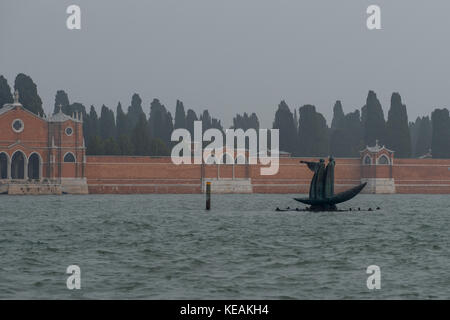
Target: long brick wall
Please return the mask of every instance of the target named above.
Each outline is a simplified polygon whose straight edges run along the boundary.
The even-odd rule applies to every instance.
[[[86,173],[89,193],[201,193],[201,165],[187,165],[177,166],[172,163],[170,157],[158,158],[153,157],[111,156],[87,156]]]
[[[264,176],[260,174],[261,165],[174,165],[169,157],[141,157],[119,156],[87,156],[86,175],[90,193],[201,193],[203,179],[250,179],[254,193],[307,193],[312,174],[306,166],[299,164],[299,160],[317,161],[317,158],[280,158],[280,165],[278,173],[272,176]],[[433,193],[450,194],[450,159],[395,159],[393,166],[362,166],[360,158],[337,158],[336,162],[335,175],[335,191],[339,192],[359,184],[363,175],[385,176],[389,174],[395,179],[396,193]]]
[[[393,177],[395,181],[396,189],[396,193],[411,193],[444,194],[450,194],[450,159],[395,159],[393,166]]]

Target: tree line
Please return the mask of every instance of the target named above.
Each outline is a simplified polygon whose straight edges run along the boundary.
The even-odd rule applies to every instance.
[[[420,157],[426,155],[431,149],[433,158],[450,158],[450,117],[448,108],[437,108],[428,116],[419,117],[413,122],[408,122],[407,109],[399,93],[392,94],[386,121],[382,106],[375,92],[369,91],[365,103],[361,108],[345,114],[341,101],[336,101],[333,108],[333,118],[330,127],[322,114],[316,110],[315,105],[305,105],[292,110],[285,101],[281,101],[276,111],[272,127],[280,132],[280,151],[284,151],[300,157],[305,156],[324,157],[331,154],[336,157],[359,157],[359,152],[366,146],[374,146],[376,141],[394,151],[397,158]],[[174,119],[171,113],[157,98],[150,103],[150,111],[148,115],[144,112],[141,97],[136,93],[132,95],[130,105],[125,110],[119,102],[114,111],[103,104],[98,115],[95,106],[90,106],[89,113],[83,104],[76,102],[70,102],[68,95],[63,89],[56,92],[53,114],[62,112],[68,115],[78,112],[82,114],[84,135],[88,155],[117,155],[168,156],[174,143],[170,140],[173,129],[185,128],[193,135],[195,121],[201,121],[203,129],[215,128],[225,132],[220,120],[211,116],[207,109],[198,115],[194,110],[185,108],[182,100],[176,102]],[[18,74],[14,83],[14,90],[20,91],[20,102],[26,108],[37,115],[44,116],[42,101],[38,94],[37,87],[31,78],[24,74]],[[232,129],[260,129],[258,115],[245,113],[234,116]],[[0,75],[0,107],[13,101],[12,91],[6,79]]]

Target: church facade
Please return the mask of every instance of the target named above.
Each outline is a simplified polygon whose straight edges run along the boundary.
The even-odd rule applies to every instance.
[[[59,194],[63,193],[82,194],[88,194],[87,181],[85,175],[85,166],[86,160],[81,115],[68,116],[60,112],[48,118],[39,116],[25,109],[19,102],[19,95],[16,91],[13,103],[4,105],[0,110],[0,192],[11,194]]]

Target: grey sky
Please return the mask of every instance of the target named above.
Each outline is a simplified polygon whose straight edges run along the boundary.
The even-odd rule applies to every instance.
[[[125,1],[89,0],[0,0],[0,71],[12,85],[17,72],[29,74],[37,84],[46,112],[52,111],[56,90],[65,89],[72,102],[81,102],[88,108],[92,103],[98,110],[103,103],[115,110],[118,100],[126,109],[134,92],[141,94],[147,115],[151,99],[159,98],[173,114],[176,99],[181,99],[187,107],[199,112],[206,108],[228,126],[237,112],[256,112],[263,126],[271,126],[276,106],[284,98],[291,108],[313,103],[330,121],[332,106],[337,99],[342,100],[345,113],[363,106],[369,89],[375,90],[382,103],[386,117],[392,91],[399,91],[407,106],[410,120],[430,112],[435,107],[447,107],[449,99],[450,49],[448,34],[450,27],[450,2],[446,0],[421,1],[415,0],[303,0],[129,0]],[[79,4],[82,11],[82,31],[71,31],[66,28],[66,7],[71,4]],[[366,9],[371,4],[381,5],[383,30],[369,31],[366,27]]]

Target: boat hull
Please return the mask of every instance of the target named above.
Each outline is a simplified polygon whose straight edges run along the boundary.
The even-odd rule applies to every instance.
[[[367,183],[363,183],[355,187],[340,193],[336,195],[331,198],[321,199],[298,198],[294,198],[294,200],[299,201],[299,202],[313,206],[333,206],[340,203],[347,201],[351,199],[361,192],[364,187],[365,187]]]

